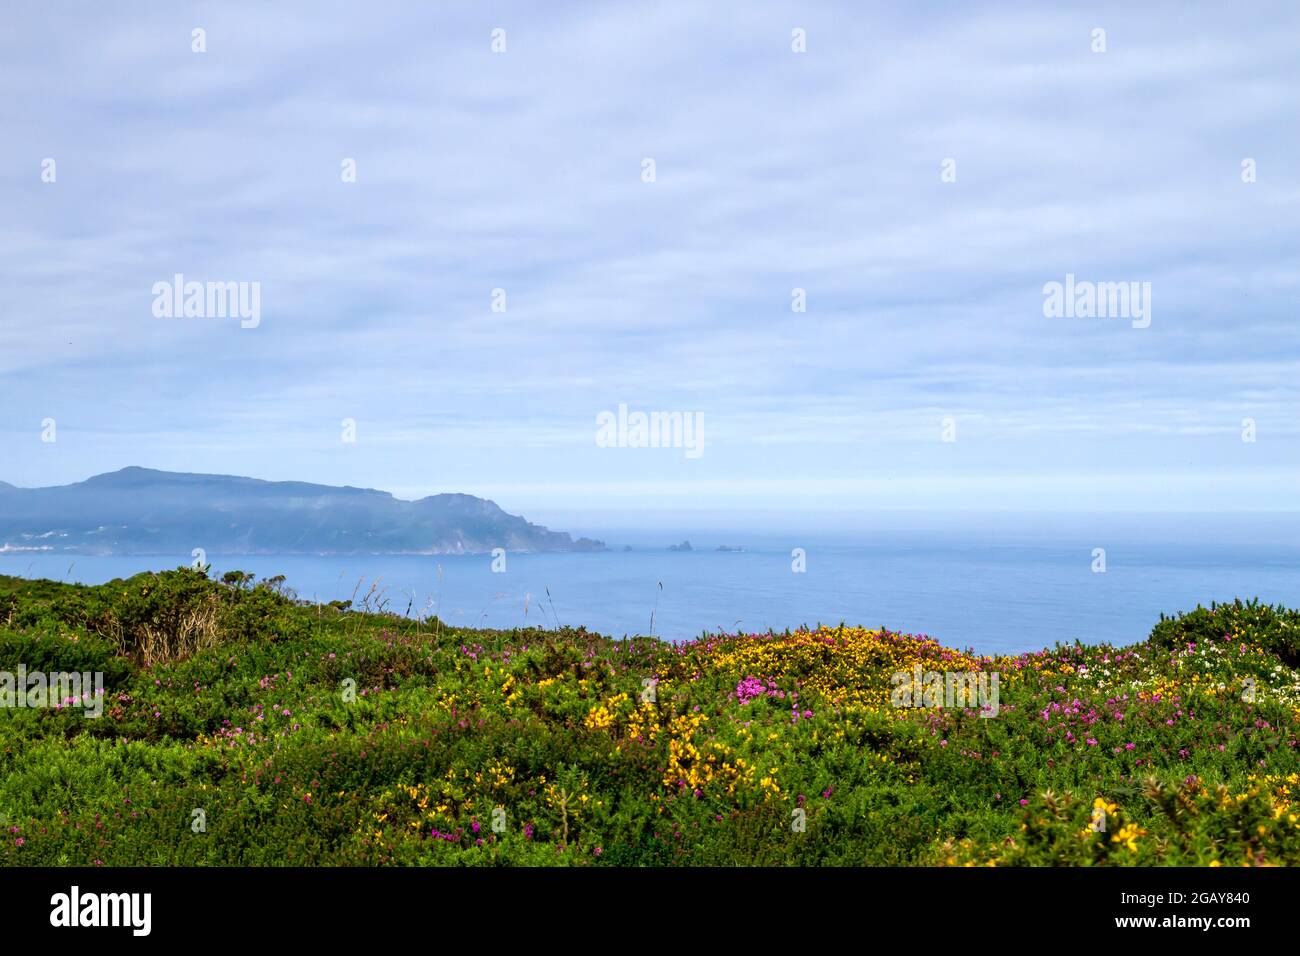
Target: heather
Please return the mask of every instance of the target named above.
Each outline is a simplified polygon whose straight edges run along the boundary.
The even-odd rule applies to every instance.
[[[262,583],[235,572],[218,581],[186,568],[91,587],[0,577],[0,671],[96,671],[105,676],[103,717],[89,720],[76,707],[0,708],[0,861],[8,865],[1266,865],[1299,863],[1297,718],[1300,714],[1300,614],[1240,600],[1158,620],[1148,641],[1127,647],[1075,644],[996,658],[950,648],[929,637],[844,625],[773,634],[710,635],[679,645],[647,637],[615,640],[580,629],[473,630],[344,604],[301,605],[277,578]],[[996,673],[998,706],[897,705],[899,673]]]

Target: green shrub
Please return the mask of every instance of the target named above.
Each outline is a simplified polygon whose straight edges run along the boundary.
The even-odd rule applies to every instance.
[[[1256,599],[1245,602],[1238,598],[1230,604],[1212,604],[1208,609],[1198,605],[1195,610],[1170,617],[1163,615],[1151,632],[1150,643],[1163,648],[1185,648],[1188,644],[1212,641],[1234,641],[1261,648],[1276,655],[1291,667],[1300,666],[1300,611],[1262,604]]]
[[[130,664],[120,656],[112,643],[97,635],[87,635],[36,628],[25,631],[13,631],[0,628],[0,671],[16,672],[20,664],[30,672],[100,672],[104,674],[105,687],[109,688],[127,679],[131,672]]]
[[[720,636],[676,646],[647,637],[616,641],[577,629],[470,630],[426,620],[296,603],[278,578],[259,583],[242,572],[218,581],[186,568],[92,587],[0,578],[0,669],[104,671],[113,690],[98,720],[71,709],[0,708],[0,865],[789,865],[1025,864],[1032,865],[1300,863],[1300,673],[1292,667],[1296,612],[1237,602],[1160,621],[1149,643],[1124,647],[1076,645],[1000,658],[977,658],[903,635],[848,626],[764,637]],[[1001,673],[1001,712],[992,720],[958,708],[897,709],[888,704],[889,675],[915,661]],[[1108,817],[1105,839],[1086,831],[1099,798]],[[211,612],[211,642],[186,621]],[[769,691],[742,699],[741,680]]]

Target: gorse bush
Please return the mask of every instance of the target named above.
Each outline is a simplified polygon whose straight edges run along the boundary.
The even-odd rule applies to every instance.
[[[221,598],[210,588],[208,580],[196,573],[180,571],[167,573],[141,582],[138,590],[131,588],[123,589],[109,611],[95,625],[95,630],[109,637],[123,653],[145,667],[182,660],[200,651],[217,646],[221,641],[220,621],[222,608]]]
[[[252,576],[239,571],[228,574],[223,582],[214,582],[202,570],[182,568],[159,573],[146,573],[91,588],[45,582],[36,583],[21,601],[12,582],[0,590],[0,619],[20,630],[39,626],[70,629],[106,639],[125,657],[144,667],[173,662],[222,644],[251,640],[272,640],[309,633],[304,622],[289,613],[296,605],[272,584],[254,585]]]
[[[1148,642],[1128,647],[1078,645],[992,658],[896,632],[841,626],[779,634],[713,636],[677,645],[646,637],[614,641],[578,628],[489,631],[294,601],[281,582],[232,573],[219,582],[185,569],[88,587],[0,578],[0,669],[93,670],[107,675],[103,717],[90,720],[75,709],[0,708],[0,864],[211,865],[1218,865],[1300,863],[1299,677],[1293,665],[1295,611],[1236,602],[1161,620]],[[997,716],[958,706],[896,706],[894,674],[922,671],[996,673],[1000,678]]]
[[[1246,602],[1238,599],[1229,604],[1212,603],[1209,609],[1200,606],[1190,612],[1168,617],[1163,615],[1151,632],[1150,643],[1167,648],[1176,648],[1200,642],[1242,640],[1276,655],[1290,667],[1300,666],[1300,611],[1262,604],[1257,599]]]
[[[948,841],[943,848],[947,865],[962,865],[1189,866],[1259,865],[1300,860],[1300,830],[1296,813],[1289,807],[1281,812],[1272,791],[1288,791],[1300,781],[1295,775],[1251,775],[1247,791],[1235,795],[1223,784],[1211,789],[1193,775],[1180,783],[1163,783],[1153,778],[1146,783],[1142,800],[1129,809],[1100,795],[1090,802],[1070,794],[1056,795],[1049,791],[1036,796],[1022,813],[1020,832],[991,847]]]
[[[134,672],[129,662],[121,657],[117,645],[95,634],[78,635],[55,629],[34,628],[18,631],[0,628],[0,670],[15,672],[20,664],[30,671],[57,672],[99,672],[105,674],[105,682],[111,686],[129,677]]]

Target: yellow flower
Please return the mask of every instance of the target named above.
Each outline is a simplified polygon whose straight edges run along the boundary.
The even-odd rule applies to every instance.
[[[1130,823],[1121,828],[1122,829],[1112,836],[1112,842],[1125,845],[1130,852],[1137,852],[1137,839],[1147,832],[1134,824]]]

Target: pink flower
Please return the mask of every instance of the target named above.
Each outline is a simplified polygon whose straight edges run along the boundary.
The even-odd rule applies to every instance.
[[[1136,746],[1134,742],[1130,742],[1125,745],[1125,749],[1129,751],[1135,750]]]

